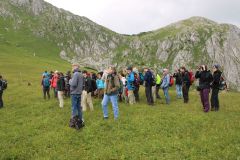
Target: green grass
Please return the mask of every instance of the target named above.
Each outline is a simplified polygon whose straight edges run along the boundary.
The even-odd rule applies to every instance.
[[[19,60],[13,58],[9,55],[3,55],[1,51],[1,70],[9,81],[9,88],[4,94],[5,106],[0,112],[1,121],[0,126],[0,159],[237,159],[240,155],[240,137],[239,133],[240,129],[239,120],[239,93],[220,93],[221,105],[221,109],[219,113],[212,112],[206,114],[202,112],[197,92],[191,91],[190,97],[190,103],[185,106],[181,100],[176,100],[174,91],[171,91],[171,106],[164,105],[163,100],[157,102],[156,106],[152,108],[145,104],[145,98],[141,90],[141,102],[133,106],[129,106],[120,102],[120,117],[118,121],[114,121],[111,114],[110,119],[105,122],[102,118],[101,104],[99,100],[94,101],[95,112],[84,112],[84,116],[86,123],[86,127],[79,131],[69,128],[68,123],[71,111],[69,98],[65,100],[65,108],[59,109],[57,100],[43,101],[40,84],[40,74],[46,69],[58,69],[64,71],[70,69],[68,64],[59,61],[57,64],[54,60],[45,60],[40,58],[24,57]],[[18,72],[22,70],[22,81],[20,78]],[[31,82],[33,86],[27,86],[27,81]]]

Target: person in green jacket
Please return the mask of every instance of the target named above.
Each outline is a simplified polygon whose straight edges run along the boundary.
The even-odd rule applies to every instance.
[[[161,99],[160,94],[159,96],[159,91],[161,84],[161,78],[159,74],[157,74],[156,77],[156,95],[157,99]]]

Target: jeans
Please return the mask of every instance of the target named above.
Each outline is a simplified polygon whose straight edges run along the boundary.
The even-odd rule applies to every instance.
[[[168,91],[169,89],[169,87],[167,87],[163,89],[164,95],[166,100],[166,104],[169,104],[170,103],[170,99]]]
[[[153,103],[152,89],[152,86],[146,86],[145,89],[145,93],[147,98],[147,102],[149,105],[153,105],[154,101]]]
[[[209,95],[210,89],[204,89],[200,91],[200,95],[202,104],[203,106],[204,112],[208,112],[210,107],[209,102]]]
[[[104,94],[104,99],[103,97],[102,104],[103,114],[104,118],[108,118],[108,105],[109,101],[111,101],[114,115],[114,119],[117,119],[119,115],[118,102],[118,96],[117,94],[111,95]]]
[[[212,90],[211,101],[211,105],[212,109],[214,109],[216,111],[220,110],[219,109],[219,98],[218,97],[219,89],[213,88]]]
[[[189,99],[189,87],[191,87],[185,84],[183,84],[182,89],[184,101],[184,103],[188,103]]]
[[[72,117],[76,116],[77,114],[79,118],[79,119],[83,119],[82,113],[81,100],[81,95],[79,94],[73,94],[71,95],[72,109]]]
[[[176,84],[176,88],[177,98],[182,98],[182,85]]]
[[[2,100],[3,93],[4,92],[0,91],[0,108],[4,107],[3,106],[3,98]]]

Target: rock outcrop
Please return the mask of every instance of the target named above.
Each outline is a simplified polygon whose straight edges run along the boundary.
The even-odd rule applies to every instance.
[[[184,65],[194,69],[199,65],[204,63],[210,66],[216,63],[221,65],[228,82],[231,87],[240,91],[240,28],[229,24],[219,24],[213,21],[200,17],[195,17],[175,23],[155,31],[147,32],[136,35],[121,35],[95,23],[84,17],[77,16],[62,9],[57,8],[42,0],[2,0],[0,4],[0,18],[4,21],[11,21],[13,28],[17,31],[22,28],[28,28],[31,32],[33,36],[42,37],[49,41],[54,42],[61,51],[59,54],[60,57],[70,62],[79,62],[81,65],[101,70],[110,64],[114,64],[118,67],[122,67],[130,64],[139,66],[148,65],[155,68],[160,68],[167,67],[173,70],[177,67]]]

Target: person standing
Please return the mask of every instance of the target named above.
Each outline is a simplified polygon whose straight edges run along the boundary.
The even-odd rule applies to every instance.
[[[103,115],[104,119],[108,119],[108,105],[109,101],[111,101],[113,109],[114,117],[115,120],[117,120],[119,116],[118,99],[118,90],[120,86],[119,79],[118,74],[117,76],[116,69],[114,67],[110,67],[108,70],[105,83],[106,84],[105,89],[104,97],[102,101]]]
[[[70,81],[70,92],[71,96],[72,110],[72,118],[76,117],[77,116],[79,120],[83,123],[83,119],[81,103],[81,96],[83,88],[84,79],[82,74],[80,73],[79,66],[78,64],[73,64],[72,67],[73,72],[73,76],[71,80]]]
[[[163,90],[166,101],[166,104],[170,104],[170,99],[168,91],[169,90],[170,80],[170,75],[168,73],[168,69],[163,69],[163,78],[162,82],[161,87]]]
[[[6,91],[7,87],[7,82],[5,79],[4,81],[2,75],[0,75],[0,108],[3,108],[4,107],[3,98],[3,93],[5,89]]]
[[[65,78],[64,76],[65,84],[65,93],[64,93],[66,97],[68,97],[69,99],[70,95],[70,86],[69,82],[71,78],[71,73],[69,70],[66,74]]]
[[[157,99],[161,99],[160,94],[159,96],[159,92],[161,85],[161,78],[159,74],[157,74],[156,77],[156,97]]]
[[[104,94],[104,88],[105,86],[104,81],[103,81],[100,73],[98,73],[97,76],[96,84],[97,86],[97,94],[99,99],[102,99]]]
[[[152,87],[154,82],[153,82],[154,80],[153,75],[149,68],[145,67],[147,68],[144,68],[145,75],[144,76],[145,90],[145,94],[147,98],[147,101],[148,105],[154,105],[153,97],[152,92]]]
[[[219,69],[221,67],[218,65],[214,65],[213,68],[213,82],[211,84],[212,91],[211,98],[211,110],[214,111],[219,111],[219,100],[218,95],[219,93],[220,81],[222,73]]]
[[[128,95],[126,94],[127,86],[127,81],[124,74],[122,73],[121,72],[120,79],[122,82],[123,87],[123,91],[122,96],[126,103],[128,103]]]
[[[50,81],[50,80],[49,76],[45,75],[44,74],[42,80],[41,84],[42,86],[44,99],[46,99],[46,94],[48,97],[49,100],[50,98],[50,92],[49,94],[50,90],[50,84],[51,86]]]
[[[90,76],[87,72],[88,71],[83,71],[84,83],[84,85],[82,95],[82,110],[85,111],[87,110],[87,106],[89,106],[90,110],[92,111],[94,110],[92,100],[92,93],[93,91],[92,80]]]
[[[64,99],[63,99],[65,87],[65,82],[63,73],[58,73],[58,78],[59,76],[57,83],[57,88],[59,103],[59,107],[62,108],[63,108],[64,104]]]
[[[152,90],[153,102],[155,103],[157,98],[156,97],[156,75],[154,70],[153,69],[149,70],[151,71],[153,77]]]
[[[132,67],[128,67],[127,70],[128,75],[127,80],[127,84],[128,94],[129,104],[131,105],[136,103],[134,93],[134,88],[135,90],[134,84],[134,80],[135,80],[134,76],[134,72],[132,71]]]
[[[55,71],[53,76],[51,80],[51,88],[52,88],[54,93],[54,97],[57,98],[57,87],[58,75],[58,71]]]
[[[176,69],[175,74],[174,72],[173,76],[175,79],[176,88],[177,98],[180,99],[182,98],[182,71],[181,73],[180,69]]]
[[[198,69],[195,75],[195,78],[198,79],[199,79],[199,85],[197,89],[201,92],[200,93],[201,101],[203,106],[203,110],[204,112],[208,112],[210,108],[209,101],[210,85],[213,79],[211,72],[208,70],[206,65],[201,65],[203,66],[198,67]]]
[[[134,91],[133,91],[135,99],[135,102],[139,102],[140,101],[139,94],[140,84],[141,82],[138,70],[137,68],[133,68],[134,78],[133,87],[134,85]]]
[[[185,67],[181,67],[180,71],[181,69],[182,79],[182,90],[184,101],[184,103],[188,103],[189,101],[189,90],[191,82],[190,83],[190,78],[189,73],[186,69]]]

